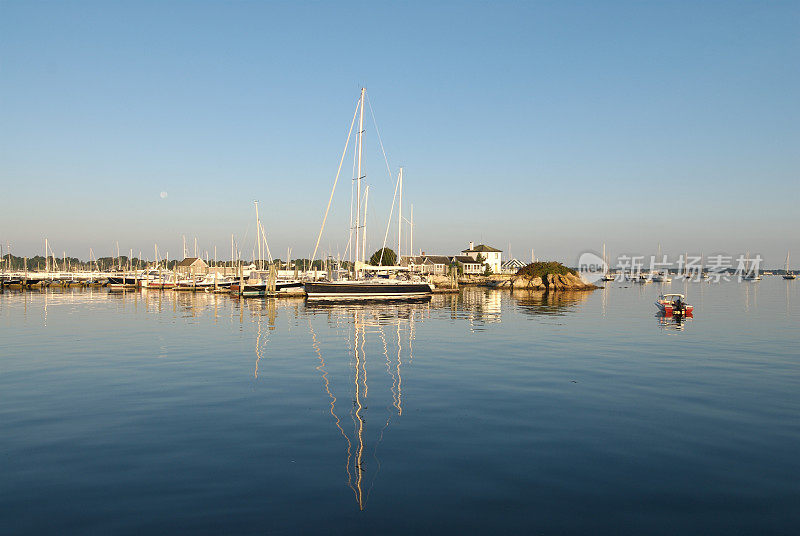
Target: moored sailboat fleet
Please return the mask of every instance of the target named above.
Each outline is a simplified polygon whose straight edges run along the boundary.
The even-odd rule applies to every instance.
[[[215,271],[205,274],[180,274],[161,265],[156,247],[156,262],[145,269],[110,272],[91,272],[87,274],[69,274],[69,281],[74,281],[74,286],[104,286],[113,291],[124,291],[137,289],[206,292],[229,292],[243,297],[285,295],[306,295],[309,300],[408,300],[429,298],[434,289],[434,285],[419,275],[411,276],[405,267],[384,265],[382,253],[377,266],[366,263],[366,232],[368,185],[362,190],[362,160],[366,90],[362,87],[334,185],[335,189],[357,116],[358,124],[357,140],[354,145],[354,183],[355,191],[351,205],[351,219],[348,246],[350,261],[336,260],[325,261],[326,269],[321,275],[319,270],[308,270],[301,274],[296,270],[293,278],[282,277],[271,259],[256,204],[256,229],[258,256],[255,267],[247,269],[239,258],[238,265],[230,267],[232,273]],[[28,271],[26,266],[24,273],[4,276],[1,284],[10,288],[31,289],[53,285],[67,286],[65,277]],[[401,243],[402,222],[402,167],[398,177],[401,200],[398,204],[398,247]],[[311,261],[312,266],[318,250],[333,195],[332,191]],[[267,267],[263,256],[264,249],[270,258]]]
[[[90,271],[84,272],[50,272],[49,247],[45,240],[45,258],[47,262],[45,272],[28,271],[27,267],[21,272],[0,274],[0,287],[30,289],[50,286],[71,287],[105,286],[114,291],[139,289],[193,292],[228,292],[241,296],[306,295],[309,300],[384,300],[428,298],[435,290],[431,281],[424,276],[412,273],[407,266],[400,266],[403,222],[408,222],[402,216],[402,194],[403,168],[399,169],[392,208],[399,192],[397,223],[397,255],[390,265],[385,265],[386,240],[392,218],[390,211],[379,259],[366,259],[367,231],[367,206],[369,186],[361,187],[366,175],[362,167],[366,90],[362,87],[355,109],[345,145],[311,259],[313,268],[344,160],[354,134],[350,220],[344,258],[328,256],[324,271],[311,269],[300,273],[296,267],[293,276],[282,275],[272,261],[256,203],[256,237],[258,253],[254,266],[245,267],[239,253],[238,262],[232,259],[222,271],[215,270],[200,274],[178,272],[167,268],[168,262],[160,263],[156,247],[155,263],[141,270],[122,270],[120,265],[115,272]],[[607,282],[622,279],[640,283],[669,283],[673,279],[669,270],[642,272],[631,266],[630,273],[616,274],[610,271],[604,243],[603,258],[604,271],[600,279]],[[709,279],[708,272],[701,268],[699,274],[690,272],[688,264],[675,277],[689,280],[695,277]],[[760,281],[761,277],[756,264],[747,267],[740,281]],[[789,270],[789,252],[783,279],[794,280],[797,276]],[[270,258],[265,266],[264,249]],[[408,252],[413,255],[413,242]],[[383,154],[388,169],[388,158]]]

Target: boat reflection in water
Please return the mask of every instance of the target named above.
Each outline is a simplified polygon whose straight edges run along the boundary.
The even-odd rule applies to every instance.
[[[692,315],[676,315],[666,314],[662,312],[658,312],[655,316],[659,326],[662,330],[669,331],[681,331],[685,328],[687,321],[692,321]]]
[[[351,489],[360,510],[364,510],[380,469],[378,449],[390,424],[403,415],[403,368],[413,362],[413,343],[415,336],[415,322],[423,318],[428,305],[411,303],[397,304],[345,305],[344,304],[307,304],[309,315],[308,328],[311,338],[311,345],[318,361],[316,368],[329,403],[328,412],[335,428],[343,439],[347,485]],[[349,399],[342,400],[342,378],[335,378],[326,359],[323,341],[314,329],[311,317],[318,314],[327,315],[328,324],[337,332],[345,334],[347,352],[350,357],[346,382]],[[368,364],[375,356],[368,356],[368,350],[382,352],[381,375],[370,373],[368,382]],[[370,383],[373,388],[373,400],[385,398],[386,404],[370,404]]]

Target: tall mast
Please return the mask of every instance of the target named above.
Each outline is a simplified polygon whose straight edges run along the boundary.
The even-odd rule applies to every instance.
[[[414,255],[413,244],[413,232],[414,228],[413,217],[413,204],[411,204],[410,207],[410,255],[412,256]]]
[[[362,155],[363,125],[364,106],[365,94],[365,88],[361,88],[359,108],[360,108],[358,141],[357,154],[357,166],[356,189],[356,242],[355,246],[356,254],[356,263],[359,262],[359,231],[361,226],[360,219],[360,207],[361,199],[360,195],[361,189],[361,173]]]
[[[364,207],[363,233],[361,258],[366,263],[366,254],[367,222],[366,216],[367,212],[367,205],[368,199],[369,185],[365,186]]]
[[[606,251],[605,243],[603,243],[603,256],[602,260],[604,265],[604,276],[607,271]]]
[[[50,273],[49,272],[49,259],[48,244],[48,240],[49,239],[45,238],[45,252],[46,268],[46,272]]]
[[[257,237],[257,243],[258,261],[257,265],[259,270],[263,270],[263,263],[261,260],[262,256],[261,249],[261,229],[258,208],[258,201],[254,201],[256,214],[256,219],[257,227],[256,231]]]
[[[398,243],[396,263],[399,265],[401,254],[401,249],[402,241],[401,243],[402,220],[402,200],[403,178],[403,169],[404,168],[400,167],[399,172],[399,190],[398,213]]]

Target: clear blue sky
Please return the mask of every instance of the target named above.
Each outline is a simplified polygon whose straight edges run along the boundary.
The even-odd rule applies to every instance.
[[[173,257],[180,253],[182,234],[227,258],[231,232],[242,242],[253,243],[253,199],[259,199],[273,255],[308,256],[313,246],[361,84],[367,87],[393,172],[404,165],[407,201],[414,203],[416,249],[446,254],[462,249],[468,241],[485,242],[527,259],[533,246],[538,256],[574,262],[580,252],[607,244],[611,253],[653,254],[659,242],[666,252],[758,252],[780,265],[789,247],[800,256],[800,130],[800,2],[363,2],[0,2],[0,240],[18,254],[40,254],[46,235],[56,250],[82,257],[111,254],[114,243],[152,257],[153,242]],[[365,163],[370,185],[370,249],[380,246],[393,189],[368,120]],[[349,193],[347,180],[338,191],[323,247],[335,251],[345,248]]]

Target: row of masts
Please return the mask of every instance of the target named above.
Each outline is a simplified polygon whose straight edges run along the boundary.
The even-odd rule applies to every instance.
[[[361,88],[360,97],[357,105],[358,121],[357,144],[355,152],[356,163],[355,168],[355,211],[352,210],[352,200],[351,206],[348,248],[351,264],[356,267],[356,276],[360,275],[357,266],[366,263],[367,227],[367,209],[369,193],[369,185],[365,186],[362,199],[362,181],[366,176],[362,170],[364,122],[364,106],[366,98],[366,88]],[[403,175],[403,168],[399,167],[396,189],[398,206],[396,263],[399,263],[402,256],[402,229],[404,221],[410,225],[410,242],[409,253],[413,256],[413,205],[411,205],[410,218],[404,219],[402,213]],[[355,237],[354,247],[349,247],[352,242]],[[381,252],[385,250],[385,239]]]

